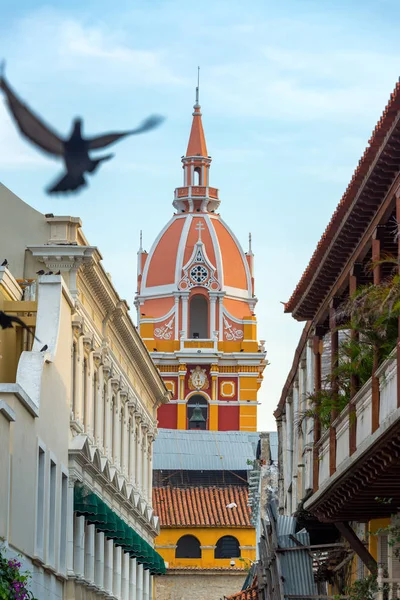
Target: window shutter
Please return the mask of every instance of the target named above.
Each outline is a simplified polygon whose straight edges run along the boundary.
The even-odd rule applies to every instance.
[[[378,563],[380,566],[381,564],[384,569],[388,569],[389,564],[388,557],[388,536],[386,535],[381,535],[381,533],[378,537]]]

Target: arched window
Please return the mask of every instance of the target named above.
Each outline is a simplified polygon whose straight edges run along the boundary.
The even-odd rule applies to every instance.
[[[200,544],[199,540],[195,537],[191,535],[184,535],[178,540],[176,549],[175,558],[201,558],[201,551]]]
[[[218,541],[215,550],[215,558],[222,558],[227,559],[241,557],[240,548],[238,540],[232,536],[222,536]]]
[[[208,403],[206,399],[201,394],[196,394],[189,399],[187,403],[187,429],[195,429],[204,430],[208,429]]]
[[[193,338],[208,339],[208,303],[206,298],[202,295],[197,294],[193,296],[190,302],[190,337]]]
[[[197,167],[194,170],[194,185],[197,186],[201,185],[201,168]]]

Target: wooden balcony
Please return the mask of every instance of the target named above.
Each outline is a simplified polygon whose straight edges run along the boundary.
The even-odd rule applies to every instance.
[[[317,444],[319,487],[306,504],[306,508],[318,516],[321,521],[358,520],[365,518],[391,515],[400,501],[400,409],[398,405],[396,348],[389,357],[380,367],[377,372],[380,394],[379,398],[378,427],[373,427],[372,387],[370,379],[333,422],[330,430],[324,432]],[[389,498],[393,498],[391,502],[384,502]]]

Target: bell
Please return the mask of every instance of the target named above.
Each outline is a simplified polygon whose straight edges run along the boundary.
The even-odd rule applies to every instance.
[[[198,405],[196,405],[193,410],[192,416],[190,417],[189,422],[192,423],[196,423],[205,422],[206,420],[203,415],[201,407]]]

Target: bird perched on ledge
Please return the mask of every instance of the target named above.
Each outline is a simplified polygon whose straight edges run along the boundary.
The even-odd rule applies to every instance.
[[[122,132],[108,133],[89,138],[83,137],[82,132],[83,121],[79,118],[74,119],[71,133],[68,138],[63,139],[35,114],[17,96],[10,87],[4,76],[4,61],[0,69],[0,87],[5,95],[8,107],[18,129],[23,136],[46,153],[63,160],[66,171],[62,176],[47,189],[48,194],[71,192],[75,191],[87,184],[85,177],[85,173],[94,173],[101,163],[112,158],[111,154],[92,159],[89,155],[90,151],[105,148],[130,135],[135,135],[149,131],[160,125],[165,118],[156,115],[150,116],[135,129]]]

